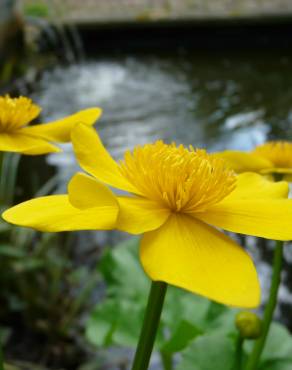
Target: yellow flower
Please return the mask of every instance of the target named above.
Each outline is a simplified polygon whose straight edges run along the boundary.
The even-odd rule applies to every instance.
[[[227,150],[216,154],[217,157],[223,158],[232,169],[238,173],[249,171],[256,172],[264,175],[267,174],[273,174],[277,173],[283,175],[285,180],[290,181],[292,178],[292,143],[287,141],[269,141],[262,145],[260,145],[250,152]]]
[[[282,240],[292,239],[292,201],[286,199],[288,192],[288,184],[284,182],[273,183],[254,173],[248,173],[237,176],[232,171],[225,168],[222,160],[201,150],[165,144],[161,141],[143,146],[136,147],[133,152],[126,152],[124,160],[118,163],[112,159],[93,128],[83,125],[77,125],[72,132],[72,140],[75,152],[80,165],[89,175],[77,173],[70,182],[68,188],[68,195],[58,195],[30,200],[7,210],[2,217],[9,222],[45,231],[58,231],[80,229],[108,229],[113,227],[134,234],[143,234],[140,250],[140,256],[143,267],[152,280],[165,282],[229,305],[245,307],[256,307],[259,302],[260,291],[256,271],[249,255],[231,239],[218,229]],[[131,194],[117,196],[108,189],[104,183]]]
[[[40,115],[41,108],[26,97],[12,98],[7,95],[0,98],[0,151],[17,152],[31,155],[35,155],[62,151],[50,142],[70,142],[70,133],[74,125],[80,123],[91,125],[101,116],[101,109],[97,108],[86,109],[60,120],[46,124],[41,124],[30,126],[26,126],[34,119]]]

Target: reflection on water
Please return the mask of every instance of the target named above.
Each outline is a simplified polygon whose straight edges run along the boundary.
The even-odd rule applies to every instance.
[[[202,55],[185,55],[165,57],[151,57],[147,56],[131,57],[121,57],[113,59],[102,59],[67,68],[58,68],[44,75],[33,97],[44,108],[43,115],[47,121],[89,106],[101,106],[105,113],[96,126],[104,142],[115,158],[120,158],[125,149],[161,138],[168,142],[174,141],[207,148],[212,151],[228,148],[248,150],[269,138],[292,138],[292,56],[275,54],[208,54]],[[247,238],[249,249],[256,259],[263,287],[267,288],[267,277],[270,273],[269,265],[265,262],[271,259],[272,247],[269,243],[263,242],[256,246],[254,238]],[[49,161],[57,165],[64,184],[76,169],[70,146],[66,144],[64,156],[50,155]],[[280,292],[282,302],[288,305],[292,303],[292,296],[287,287],[283,286]],[[286,252],[287,266],[292,260],[292,251],[287,245]],[[292,278],[286,270],[284,279],[287,283]]]

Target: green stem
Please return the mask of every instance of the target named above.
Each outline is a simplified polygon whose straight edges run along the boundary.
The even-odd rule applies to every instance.
[[[278,291],[281,279],[281,272],[283,256],[283,241],[276,241],[276,247],[274,252],[273,265],[273,269],[272,278],[268,302],[265,308],[263,320],[262,333],[261,337],[255,341],[254,346],[246,366],[246,370],[255,370],[257,369],[261,354],[264,348],[265,344],[269,331],[270,326],[273,316],[274,311],[277,303],[277,299]]]
[[[136,351],[132,368],[132,370],[147,370],[149,363],[155,339],[160,320],[163,305],[167,287],[167,284],[163,282],[154,282],[153,280],[151,287],[149,295],[142,328]]]
[[[237,339],[236,342],[235,363],[234,370],[241,370],[242,368],[242,360],[243,346],[244,338],[239,334]]]
[[[15,194],[17,177],[18,173],[19,164],[21,156],[20,155],[16,153],[12,153],[9,159],[10,159],[8,163],[7,179],[6,188],[6,196],[5,200],[7,205],[12,205],[13,203]]]
[[[171,354],[162,352],[159,354],[161,355],[161,359],[163,367],[164,370],[172,370],[173,368],[173,363]]]
[[[20,155],[16,153],[8,153],[0,152],[1,173],[0,184],[0,199],[1,205],[12,205],[13,201],[18,170],[19,165]]]
[[[4,370],[4,363],[2,347],[2,339],[0,335],[0,370]],[[4,153],[0,151],[0,181],[1,183],[2,173],[3,159],[3,155]],[[1,202],[1,198],[0,201],[0,207],[2,206]]]
[[[2,345],[2,341],[1,339],[0,350],[0,370],[4,370],[4,361],[3,356]]]

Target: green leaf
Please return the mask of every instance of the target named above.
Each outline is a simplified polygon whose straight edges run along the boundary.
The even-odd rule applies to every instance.
[[[40,259],[32,258],[28,259],[25,259],[14,263],[13,267],[16,272],[21,273],[31,271],[38,269],[39,269],[45,266],[45,261]]]
[[[132,238],[107,251],[102,259],[99,268],[103,275],[108,285],[108,295],[111,296],[133,299],[139,299],[144,296],[148,289],[150,280],[146,276],[140,264],[138,256],[139,242],[139,238]]]
[[[94,345],[99,346],[106,346],[112,343],[112,334],[116,326],[117,314],[117,307],[114,301],[109,301],[109,300],[101,304],[97,305],[94,311],[93,311],[89,320],[87,323],[86,332],[86,336],[89,341]]]
[[[215,333],[211,334],[207,334],[194,340],[189,347],[182,352],[182,359],[177,368],[177,370],[231,370],[233,366],[234,362],[235,351],[234,344],[231,339],[223,336],[219,333]]]
[[[184,320],[189,322],[201,330],[205,329],[204,328],[204,324],[207,313],[209,308],[210,302],[206,299],[200,297],[191,293],[175,287],[169,286],[167,293],[162,316],[163,321],[166,325],[174,330],[176,330],[179,320]]]
[[[231,308],[221,304],[210,301],[209,304],[209,308],[204,321],[204,327],[205,331],[216,331],[217,333],[221,332],[222,334],[230,332],[236,332],[234,323],[236,314],[239,310],[237,309]]]
[[[283,359],[268,361],[265,362],[260,365],[259,370],[291,370],[292,368],[292,358],[288,359],[284,359],[283,357]]]
[[[272,323],[268,337],[265,346],[264,350],[261,357],[261,365],[268,361],[272,361],[282,359],[286,359],[292,357],[292,337],[287,329],[283,325],[276,323]],[[245,346],[246,352],[250,353],[253,347],[253,341],[246,341]]]
[[[179,321],[179,323],[176,329],[169,340],[167,341],[161,346],[160,351],[164,353],[173,353],[178,352],[185,348],[191,340],[201,334],[203,332],[189,322],[184,320],[181,321]]]
[[[0,234],[3,233],[10,231],[12,226],[10,226],[12,225],[5,222],[0,219]],[[4,212],[5,208],[0,207],[0,213]]]
[[[281,358],[286,357],[292,357],[292,337],[289,332],[284,326],[277,323],[273,323],[270,330],[264,350],[262,356],[262,361],[267,360],[272,360]]]
[[[106,284],[106,297],[101,303],[97,304],[87,324],[86,335],[90,342],[97,346],[117,345],[134,347],[137,343],[151,282],[142,270],[138,255],[138,238],[133,238],[106,252],[103,257],[99,266],[99,270],[102,274]],[[212,303],[208,300],[195,295],[181,289],[169,286],[167,292],[158,334],[155,343],[156,349],[169,354],[179,351],[186,347],[188,343],[200,334],[204,333],[206,329],[212,327],[212,330],[217,330],[221,322],[228,323],[230,332],[230,326],[234,328],[232,320],[234,315],[233,311],[229,311],[226,307]]]
[[[0,246],[0,255],[2,256],[14,258],[23,258],[25,255],[24,251],[21,249],[12,245],[8,244],[3,244],[1,245]]]
[[[265,347],[262,354],[260,362],[259,370],[288,370],[292,369],[292,337],[287,329],[282,325],[276,322],[272,323]],[[244,347],[246,353],[250,353],[254,345],[254,341],[246,341]]]
[[[132,302],[122,301],[118,304],[116,300],[106,300],[103,304],[97,305],[88,323],[86,333],[87,337],[92,344],[99,346],[117,345],[135,347],[139,336],[140,328],[144,313],[141,305],[133,305]]]

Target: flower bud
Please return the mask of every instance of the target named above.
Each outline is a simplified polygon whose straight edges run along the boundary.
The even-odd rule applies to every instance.
[[[260,337],[261,335],[262,329],[262,325],[261,321],[258,316],[254,313],[249,311],[240,311],[236,316],[235,320],[235,324],[242,338],[249,339],[256,339]]]

